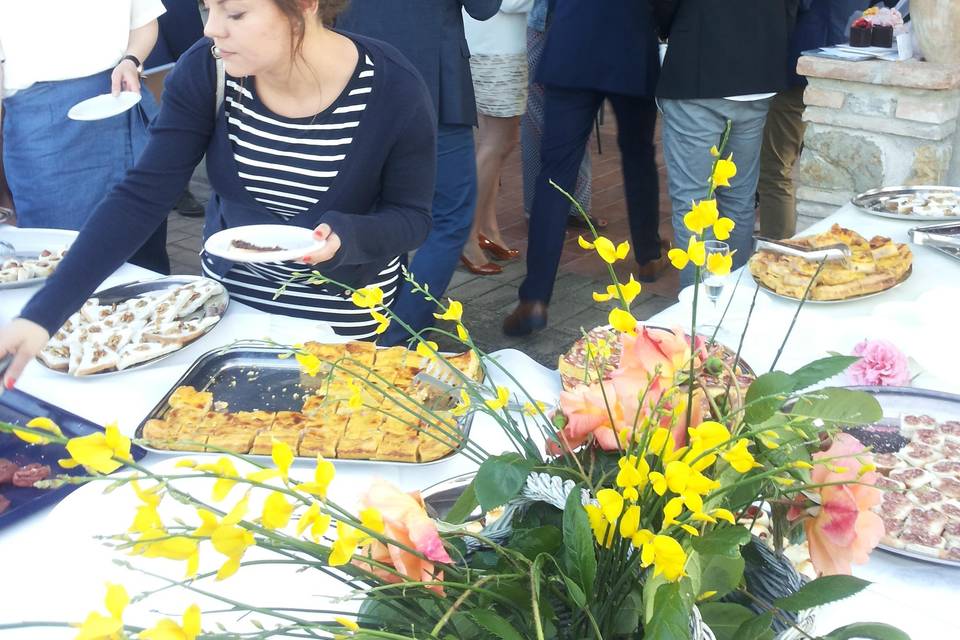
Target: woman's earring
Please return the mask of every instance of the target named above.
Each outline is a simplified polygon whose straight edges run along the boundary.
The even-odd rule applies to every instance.
[[[210,49],[211,53],[212,56],[217,59],[221,59],[220,51],[219,49],[216,45],[212,45]]]

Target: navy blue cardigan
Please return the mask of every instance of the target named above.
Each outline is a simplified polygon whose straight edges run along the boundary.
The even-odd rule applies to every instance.
[[[241,184],[228,135],[223,104],[216,113],[216,67],[209,50],[210,40],[201,40],[183,55],[166,81],[161,111],[150,128],[150,140],[137,164],[98,206],[57,271],[25,307],[20,315],[41,325],[52,335],[105,278],[121,266],[164,220],[206,152],[207,173],[214,193],[207,207],[203,237],[225,228],[262,223],[284,223],[254,200]],[[370,282],[396,256],[417,248],[426,238],[431,226],[431,207],[435,176],[436,117],[429,92],[416,70],[390,44],[347,33],[367,49],[376,69],[373,90],[347,155],[330,190],[321,195],[318,203],[286,223],[311,228],[326,222],[341,238],[342,246],[331,260],[316,266],[325,276],[356,287]],[[207,257],[207,267],[222,276],[231,268],[232,262]],[[69,194],[64,194],[64,206],[69,206]]]

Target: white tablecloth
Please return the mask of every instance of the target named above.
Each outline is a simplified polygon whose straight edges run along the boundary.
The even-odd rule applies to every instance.
[[[956,331],[957,315],[950,315],[958,301],[947,294],[960,285],[960,264],[924,247],[914,247],[914,275],[897,289],[875,298],[843,304],[805,306],[779,363],[779,369],[789,371],[832,350],[847,352],[862,338],[892,337],[908,351],[924,351],[916,386],[960,393],[960,383],[929,353],[930,347],[948,363],[960,361]],[[109,534],[124,529],[132,511],[116,508],[110,497],[89,501],[90,487],[79,490],[87,501],[74,500],[51,515],[48,509],[0,531],[0,566],[5,576],[21,576],[26,583],[2,589],[0,623],[26,619],[80,619],[87,610],[101,606],[103,580],[122,578],[89,538],[91,534]],[[128,435],[200,354],[238,339],[267,337],[292,342],[332,337],[324,327],[301,321],[272,317],[233,302],[221,323],[209,335],[157,365],[121,375],[75,380],[31,363],[17,387],[102,425],[115,420]],[[857,568],[856,574],[876,582],[866,593],[820,613],[817,630],[822,632],[844,623],[869,619],[896,624],[918,639],[952,637],[951,606],[960,590],[960,569],[901,559],[877,550],[868,565]],[[420,489],[475,467],[461,455],[437,464],[419,467],[338,463],[335,495],[348,504],[373,473],[408,489]],[[767,370],[782,339],[796,305],[761,293],[742,356],[759,372]],[[276,581],[256,571],[244,572],[225,584],[259,602],[277,600],[287,605],[305,594],[324,593],[320,582],[305,583],[301,574]],[[558,377],[515,350],[505,350],[494,355],[538,399],[555,399],[559,390]],[[836,221],[867,235],[884,234],[899,242],[907,242],[907,223],[872,217],[847,207],[816,227],[815,232]],[[471,436],[490,453],[503,451],[510,445],[494,423],[478,415]],[[0,322],[15,316],[34,289],[6,291],[0,294]],[[746,274],[728,316],[732,329],[741,323],[753,292],[752,282]],[[677,304],[649,320],[653,325],[689,326],[688,307]],[[150,277],[150,272],[127,265],[110,278],[104,286]],[[179,614],[192,598],[184,594],[167,597],[165,613]],[[152,453],[146,460],[150,466],[169,466],[171,457]],[[36,631],[3,636],[37,638]],[[930,300],[930,292],[942,292],[942,299]],[[61,637],[45,630],[42,637]],[[494,372],[495,383],[507,384]],[[267,600],[250,595],[255,590]],[[729,341],[734,334],[720,336]],[[75,533],[70,522],[78,522]]]

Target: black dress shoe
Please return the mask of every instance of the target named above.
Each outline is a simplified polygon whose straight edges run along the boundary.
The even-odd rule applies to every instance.
[[[587,223],[583,216],[578,214],[579,215],[568,215],[567,220],[567,227],[570,228],[590,231],[590,227]],[[608,221],[603,218],[599,218],[589,215],[590,222],[596,230],[605,229],[608,225]]]
[[[192,194],[189,189],[185,189],[176,203],[174,207],[182,216],[194,218],[203,217],[205,213],[205,208]]]
[[[525,336],[545,328],[547,323],[547,306],[541,301],[521,301],[513,312],[504,320],[502,329],[504,334],[511,337],[518,337]]]

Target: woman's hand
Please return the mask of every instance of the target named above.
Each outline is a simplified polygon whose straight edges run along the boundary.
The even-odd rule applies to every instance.
[[[326,244],[320,249],[301,258],[300,261],[309,265],[325,262],[333,258],[341,246],[341,242],[338,235],[331,230],[330,226],[324,223],[319,225],[314,231],[313,238],[319,241],[326,241]]]
[[[141,87],[139,70],[132,60],[128,59],[124,59],[114,68],[111,78],[111,93],[115,96],[119,95],[121,91],[127,91],[140,92]]]
[[[0,329],[0,358],[7,355],[12,355],[13,359],[4,376],[3,382],[4,388],[11,389],[27,364],[39,354],[49,339],[49,335],[45,329],[32,321],[21,318],[16,318],[7,325]]]

